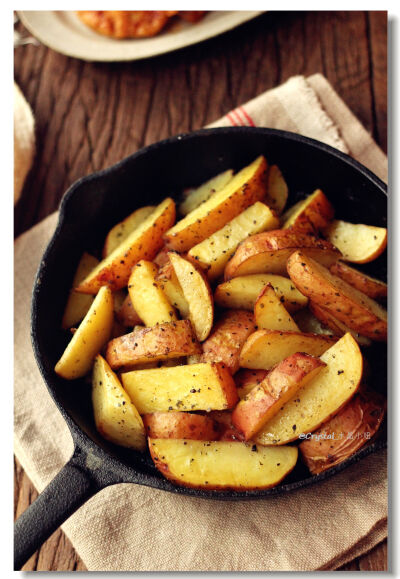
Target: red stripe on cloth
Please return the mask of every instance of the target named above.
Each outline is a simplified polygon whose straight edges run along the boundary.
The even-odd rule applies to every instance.
[[[248,114],[243,107],[239,107],[241,108],[239,109],[243,115],[247,120],[249,122],[250,126],[254,127],[256,126],[252,119]]]
[[[241,126],[246,125],[246,121],[240,115],[238,109],[235,109],[231,111],[231,114],[235,116],[238,121],[238,124]]]
[[[227,113],[226,116],[229,121],[233,126],[237,126],[237,124],[235,120],[231,114],[232,113]]]

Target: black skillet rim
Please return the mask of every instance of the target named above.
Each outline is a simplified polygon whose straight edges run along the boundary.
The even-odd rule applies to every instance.
[[[62,232],[65,219],[66,207],[71,197],[79,191],[81,185],[89,181],[96,180],[112,172],[118,171],[133,160],[147,154],[154,149],[167,146],[172,143],[209,136],[216,133],[258,133],[275,136],[297,142],[301,145],[313,147],[341,160],[351,166],[369,180],[387,197],[387,185],[372,172],[353,158],[330,146],[314,139],[286,131],[274,129],[254,127],[223,127],[225,128],[203,129],[189,133],[183,133],[155,143],[143,148],[108,168],[78,179],[68,188],[60,203],[58,223],[53,235],[42,257],[35,279],[32,294],[31,321],[31,340],[36,361],[47,388],[51,396],[69,428],[76,448],[95,453],[106,467],[101,467],[111,475],[115,482],[131,482],[174,493],[209,499],[232,500],[265,498],[305,487],[325,480],[336,474],[370,454],[387,447],[387,440],[377,440],[360,450],[340,464],[318,475],[314,475],[296,482],[281,484],[269,489],[248,491],[215,491],[176,486],[159,474],[147,475],[135,472],[134,466],[129,466],[96,444],[79,426],[74,419],[57,400],[50,385],[53,377],[51,372],[47,372],[42,362],[36,338],[36,331],[39,315],[36,304],[41,285],[40,281],[46,272],[47,257],[52,251],[55,241]]]

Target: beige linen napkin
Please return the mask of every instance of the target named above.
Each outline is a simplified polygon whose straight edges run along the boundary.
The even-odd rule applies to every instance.
[[[35,149],[34,118],[30,107],[23,95],[18,86],[14,82],[14,204],[17,202],[21,194],[23,185],[26,177],[32,165]]]
[[[210,501],[175,495],[133,484],[120,484],[103,490],[91,499],[62,526],[89,570],[186,571],[241,571],[333,569],[371,549],[387,536],[387,478],[386,451],[381,451],[317,486],[256,502],[228,502]],[[47,391],[34,361],[29,337],[29,319],[31,292],[35,272],[42,253],[55,228],[57,217],[54,213],[15,242],[15,453],[35,486],[41,492],[72,454],[73,446],[69,432]],[[294,77],[282,86],[267,92],[232,112],[212,126],[247,124],[273,127],[294,131],[319,139],[355,156],[385,180],[387,173],[386,157],[320,74],[310,78]]]

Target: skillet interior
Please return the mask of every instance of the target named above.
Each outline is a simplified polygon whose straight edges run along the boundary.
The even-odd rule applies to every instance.
[[[234,499],[266,496],[294,489],[328,477],[385,444],[385,436],[350,459],[321,475],[311,476],[300,462],[281,486],[265,491],[237,492],[200,491],[175,487],[158,473],[149,458],[113,445],[102,439],[95,431],[90,398],[90,384],[83,379],[70,382],[58,377],[52,370],[68,340],[66,333],[60,330],[60,323],[68,292],[77,263],[83,251],[96,252],[101,246],[107,232],[115,223],[140,206],[157,203],[167,196],[177,198],[184,187],[196,185],[227,168],[240,169],[263,152],[271,164],[276,163],[282,170],[291,191],[288,206],[320,187],[333,203],[338,217],[347,220],[386,227],[387,203],[385,186],[378,178],[348,157],[325,145],[290,133],[265,129],[239,127],[237,128],[205,130],[172,138],[142,150],[109,169],[81,179],[68,190],[61,203],[59,224],[40,265],[33,293],[32,314],[32,340],[37,361],[50,392],[68,423],[76,443],[82,447],[94,449],[103,462],[103,467],[114,473],[120,482],[136,482],[171,491],[198,496]],[[371,370],[371,384],[377,391],[386,392],[386,344],[376,344],[367,350]],[[382,280],[386,279],[386,252],[379,259],[362,269]]]

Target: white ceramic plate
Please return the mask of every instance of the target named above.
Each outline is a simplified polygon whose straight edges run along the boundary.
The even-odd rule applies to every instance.
[[[209,11],[199,23],[191,24],[178,19],[168,30],[155,37],[143,39],[115,40],[101,35],[93,31],[81,22],[74,11],[19,11],[18,13],[24,25],[42,43],[63,54],[88,61],[128,61],[148,58],[194,44],[218,35],[260,15],[263,11]]]

